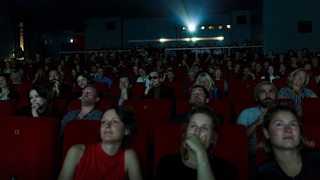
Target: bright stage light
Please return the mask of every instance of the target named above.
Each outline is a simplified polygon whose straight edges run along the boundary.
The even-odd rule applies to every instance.
[[[188,27],[189,31],[191,32],[195,32],[196,28],[197,27],[193,24],[189,24]]]

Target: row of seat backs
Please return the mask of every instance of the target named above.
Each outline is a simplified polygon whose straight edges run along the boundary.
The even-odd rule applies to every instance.
[[[165,99],[129,99],[124,101],[123,105],[132,107],[136,113],[138,121],[146,119],[145,117],[154,116],[156,116],[154,121],[157,122],[157,118],[161,122],[169,121],[173,113],[172,110],[172,101]],[[235,122],[241,111],[249,107],[255,106],[255,103],[252,101],[243,101],[233,104],[227,99],[217,99],[215,100],[211,100],[208,104],[209,108],[210,107],[227,122]],[[302,114],[304,121],[309,122],[318,122],[319,112],[313,109],[320,106],[320,98],[309,98],[305,99],[302,99]],[[81,101],[77,100],[72,100],[69,102],[63,99],[56,99],[56,104],[61,111],[66,113],[69,111],[79,109],[81,108]],[[0,102],[0,115],[13,115],[16,110],[20,106],[18,101],[12,100],[5,100]],[[191,107],[187,100],[176,100],[175,104],[176,106],[175,110],[175,114],[181,114],[189,111]],[[117,99],[102,99],[97,105],[97,109],[103,111],[112,104],[117,104]],[[278,102],[284,102],[293,104],[293,101],[289,99],[279,99]],[[161,114],[159,116],[155,115]]]
[[[135,149],[138,155],[144,175],[149,178],[153,176],[152,172],[154,172],[160,159],[166,155],[179,152],[182,124],[180,123],[163,123],[165,124],[160,124],[154,129],[153,136],[150,136],[149,126],[145,124],[138,124],[139,129],[136,136],[130,144],[129,147]],[[248,176],[248,170],[247,141],[246,130],[244,126],[235,124],[219,124],[219,136],[217,145],[214,151],[215,154],[232,162],[237,166],[237,169],[239,180],[245,180]],[[64,131],[63,158],[64,158],[67,151],[72,145],[82,143],[92,143],[99,142],[100,138],[99,132],[100,122],[98,121],[91,121],[79,120],[68,123]]]
[[[29,117],[2,116],[0,123],[0,135],[1,139],[0,152],[0,175],[1,179],[33,179],[37,180],[48,179],[56,179],[60,162],[60,151],[61,147],[60,136],[60,119],[49,117],[41,117],[37,118]]]

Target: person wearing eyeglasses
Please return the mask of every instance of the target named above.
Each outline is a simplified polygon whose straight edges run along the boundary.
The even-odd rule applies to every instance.
[[[161,73],[155,70],[151,70],[149,74],[148,79],[149,80],[144,91],[142,98],[149,99],[172,99],[173,101],[175,100],[175,96],[174,91],[172,88],[162,84],[161,81]]]
[[[146,87],[143,94],[141,98],[146,99],[171,99],[172,103],[172,115],[174,114],[176,106],[176,101],[174,90],[170,87],[163,84],[161,80],[161,76],[160,72],[154,69],[155,70],[151,70],[148,76],[148,80],[146,84]]]

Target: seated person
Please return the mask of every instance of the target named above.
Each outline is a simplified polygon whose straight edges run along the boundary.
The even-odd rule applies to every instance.
[[[190,107],[197,105],[206,105],[209,101],[208,95],[208,91],[203,86],[197,85],[193,85],[190,90],[189,99],[188,101],[190,105]],[[184,122],[186,119],[188,112],[185,112],[181,114],[177,114],[173,117],[172,121],[175,122]]]
[[[214,82],[213,80],[208,73],[204,73],[204,72],[198,75],[194,83],[194,85],[200,85],[206,88],[208,92],[208,95],[209,99],[220,99],[224,96],[223,95],[220,90],[216,87]]]
[[[255,174],[255,178],[258,180],[289,179],[302,180],[316,180],[320,179],[320,173],[319,169],[320,165],[320,150],[307,150],[307,141],[303,132],[301,124],[301,120],[295,108],[287,104],[280,104],[269,108],[263,119],[262,128],[263,137],[260,146],[266,153],[270,155],[270,159],[259,165]]]
[[[96,103],[98,103],[100,99],[99,96],[98,90],[96,88],[93,84],[89,84],[82,90],[81,103],[81,109],[77,110],[69,111],[63,118],[61,124],[61,131],[62,133],[67,123],[72,120],[97,120],[101,119],[102,112],[99,110],[95,109]]]
[[[97,70],[97,75],[91,80],[94,82],[101,82],[106,83],[108,84],[108,88],[110,89],[112,85],[112,80],[109,78],[105,76],[105,72],[103,68],[101,67],[100,66]]]
[[[217,130],[218,118],[212,110],[206,106],[200,105],[201,106],[196,106],[191,109],[187,117],[184,127],[184,132],[182,135],[180,154],[174,154],[163,157],[158,164],[156,172],[156,179],[159,180],[181,179],[186,180],[218,180],[225,179],[232,180],[237,178],[235,165],[228,161],[218,157],[213,154],[213,149],[218,137]]]
[[[48,89],[53,99],[58,99],[56,98],[63,99],[70,99],[71,97],[71,91],[67,85],[62,82],[61,76],[58,70],[51,70],[49,73],[49,82]]]
[[[142,97],[144,98],[151,99],[155,99],[166,98],[170,99],[175,100],[175,96],[174,91],[171,87],[166,86],[161,83],[161,79],[160,72],[157,71],[157,70],[153,70],[150,72],[148,77],[149,81],[146,85],[146,88]]]
[[[20,96],[18,92],[17,92],[13,89],[13,85],[11,80],[8,74],[0,74],[0,100],[20,100]]]
[[[119,75],[119,86],[118,84],[119,90],[119,94],[115,94],[110,97],[118,99],[118,105],[122,105],[123,101],[124,101],[130,98],[134,98],[130,95],[130,91],[132,87],[132,82],[131,78],[127,75],[122,74],[124,75]]]
[[[300,114],[301,112],[301,99],[308,98],[313,98],[318,97],[313,91],[308,88],[307,87],[310,78],[308,73],[305,69],[301,68],[298,68],[290,73],[288,76],[287,86],[280,89],[279,92],[279,98],[282,98],[291,99],[294,101],[296,108],[297,109]]]
[[[85,72],[82,73],[77,75],[76,79],[76,83],[74,83],[73,88],[73,95],[74,99],[81,99],[82,94],[82,90],[90,83],[91,78],[89,74]]]
[[[119,179],[142,180],[142,174],[140,170],[139,162],[136,154],[134,150],[126,148],[128,141],[134,134],[135,123],[134,118],[134,114],[130,108],[119,106],[110,106],[103,114],[101,121],[100,131],[102,142],[94,144],[87,144],[75,145],[70,148],[66,156],[62,169],[58,178],[59,180],[72,179]]]
[[[47,88],[43,86],[36,86],[32,88],[31,88],[29,92],[30,105],[27,105],[22,107],[14,113],[18,116],[31,116],[35,117],[44,116],[52,116],[56,117],[61,118],[61,113],[58,109],[53,102],[49,92]]]

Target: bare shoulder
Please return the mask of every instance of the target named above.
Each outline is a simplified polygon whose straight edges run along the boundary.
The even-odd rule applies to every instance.
[[[84,152],[86,146],[83,144],[76,144],[78,145],[73,145],[68,151],[68,152],[67,156],[72,157],[72,159],[74,158],[78,160],[81,158]]]
[[[125,152],[125,157],[128,158],[136,158],[137,154],[136,154],[135,150],[131,149],[126,149]]]

